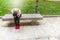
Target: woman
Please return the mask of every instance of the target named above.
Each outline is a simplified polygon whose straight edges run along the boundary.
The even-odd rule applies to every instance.
[[[13,15],[15,24],[15,29],[20,29],[20,27],[19,22],[21,21],[19,21],[21,17],[21,10],[17,8],[13,8],[11,11]]]

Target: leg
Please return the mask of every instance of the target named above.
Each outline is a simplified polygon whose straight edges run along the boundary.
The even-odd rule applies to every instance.
[[[15,26],[17,26],[17,20],[15,19],[14,18]]]
[[[14,19],[15,25],[15,29],[19,29],[18,24],[18,20],[16,19]]]
[[[14,28],[19,29],[20,29],[19,18],[17,21],[17,26]]]
[[[16,29],[20,29],[19,20],[16,20],[16,25],[18,25],[14,28]]]
[[[18,26],[20,26],[20,20],[18,18]]]

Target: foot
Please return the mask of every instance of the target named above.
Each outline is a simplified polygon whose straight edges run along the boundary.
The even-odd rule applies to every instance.
[[[15,29],[20,29],[20,26],[16,26]]]

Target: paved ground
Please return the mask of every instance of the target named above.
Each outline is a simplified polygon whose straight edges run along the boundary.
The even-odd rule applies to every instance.
[[[19,30],[15,30],[14,27],[2,27],[5,25],[9,23],[10,22],[6,22],[0,21],[0,40],[60,40],[60,17],[47,17],[49,18],[45,18],[41,21],[39,21],[40,23],[40,25],[36,26],[21,26],[21,29]]]

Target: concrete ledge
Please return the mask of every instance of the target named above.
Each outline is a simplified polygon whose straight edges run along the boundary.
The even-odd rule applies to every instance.
[[[43,18],[44,17],[39,14],[22,14],[22,16],[20,20],[42,20]],[[6,14],[6,15],[2,17],[3,22],[4,21],[13,20],[14,19],[12,14]]]
[[[34,15],[34,18],[23,18],[23,16],[21,20],[29,20],[27,19],[32,20],[30,19],[35,20],[42,20],[43,18],[52,17],[60,17],[60,15],[44,15],[42,16],[39,14],[38,14],[37,13],[36,17]],[[0,20],[2,18],[3,21],[6,21],[11,20],[9,21],[13,20],[13,18],[11,14],[7,14],[4,16],[0,16]],[[37,15],[41,16],[40,17],[41,18],[37,18],[36,19]],[[11,17],[7,17],[7,15],[9,16]],[[28,13],[27,15],[29,15]],[[31,15],[33,14],[29,14]],[[27,17],[27,16],[26,15],[26,17]],[[32,16],[30,16],[30,17],[31,17]]]
[[[2,17],[3,16],[0,16],[0,20]]]

